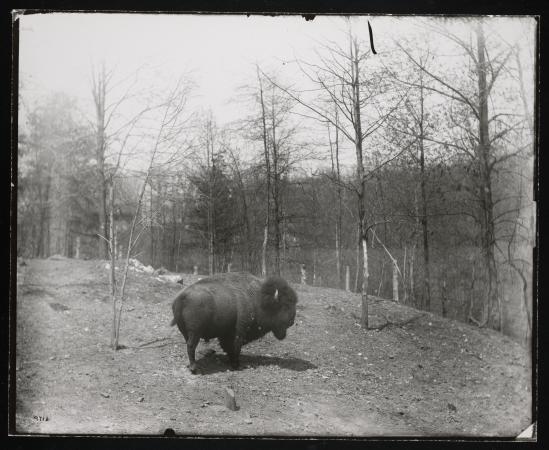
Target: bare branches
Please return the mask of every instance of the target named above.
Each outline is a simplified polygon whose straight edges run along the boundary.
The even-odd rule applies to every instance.
[[[395,160],[399,157],[411,147],[411,145],[410,145],[397,152],[397,153],[380,164],[376,165],[376,167],[367,173],[364,174],[364,180],[365,180],[371,177],[377,172],[381,170],[382,168]]]
[[[142,226],[136,233],[137,224],[143,220],[139,220],[144,194],[154,166],[154,162],[160,147],[176,138],[181,129],[179,125],[186,101],[186,92],[182,87],[181,78],[169,93],[165,101],[160,103],[159,108],[163,110],[146,171],[139,192],[135,209],[129,230],[124,269],[122,280],[118,296],[118,309],[116,305],[114,271],[112,275],[113,303],[114,312],[113,321],[113,348],[118,350],[119,334],[125,291],[131,255],[146,227]],[[131,129],[126,135],[120,150],[124,148]],[[114,232],[110,235],[110,243],[113,248]],[[114,205],[111,203],[111,220],[114,221],[113,214]],[[117,169],[120,162],[120,152],[117,162]],[[114,225],[113,221],[110,228],[114,231]],[[131,127],[135,126],[134,120]],[[114,254],[112,258],[114,264]]]
[[[428,75],[433,79],[453,93],[453,94],[443,91],[432,86],[425,85],[424,88],[461,102],[469,106],[475,117],[479,118],[480,116],[478,106],[473,103],[467,96],[444,80],[427,69],[424,64],[422,64],[415,59],[408,50],[407,50],[401,45],[397,43],[397,45],[417,67]],[[417,85],[413,83],[409,83],[403,80],[398,80],[401,82],[407,84]]]
[[[308,109],[318,116],[319,116],[322,122],[328,122],[339,129],[340,132],[344,134],[346,138],[353,142],[354,142],[354,138],[345,128],[338,124],[336,125],[335,121],[328,113],[324,112],[320,109],[302,100],[299,96],[295,94],[288,88],[284,87],[275,81],[262,71],[261,70],[262,75],[273,85],[285,93],[291,98],[301,105]]]

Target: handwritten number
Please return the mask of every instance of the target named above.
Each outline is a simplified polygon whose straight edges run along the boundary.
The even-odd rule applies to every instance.
[[[48,416],[39,416],[35,415],[33,416],[34,420],[41,421],[47,421],[49,420]]]

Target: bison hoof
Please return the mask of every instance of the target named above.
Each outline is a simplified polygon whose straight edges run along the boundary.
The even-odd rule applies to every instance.
[[[196,374],[198,373],[198,369],[196,365],[194,364],[188,366],[189,369],[192,374]]]

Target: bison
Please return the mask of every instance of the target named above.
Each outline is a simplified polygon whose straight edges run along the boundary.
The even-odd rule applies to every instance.
[[[200,338],[207,340],[217,337],[221,348],[227,353],[232,369],[238,368],[241,346],[259,338],[271,331],[278,340],[286,338],[286,329],[293,325],[296,313],[297,295],[284,279],[276,276],[270,277],[264,281],[248,273],[226,273],[202,279],[180,292],[172,303],[173,316],[172,325],[177,325],[186,340],[190,371],[196,374],[195,350]]]

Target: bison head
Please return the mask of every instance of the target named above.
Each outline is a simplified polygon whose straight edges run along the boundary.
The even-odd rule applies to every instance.
[[[281,340],[286,337],[286,330],[294,324],[296,312],[297,296],[294,290],[290,287],[286,281],[279,277],[271,277],[263,283],[261,290],[261,294],[262,322],[269,328],[270,328],[277,339]]]

